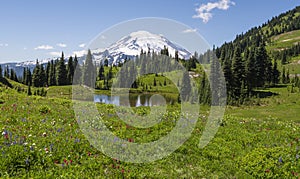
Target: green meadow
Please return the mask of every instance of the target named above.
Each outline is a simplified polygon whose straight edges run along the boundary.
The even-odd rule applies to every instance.
[[[270,92],[274,95],[263,98],[255,99],[252,106],[227,106],[225,115],[215,136],[206,147],[202,149],[198,147],[199,142],[209,115],[209,107],[202,105],[196,126],[188,140],[172,154],[154,162],[137,164],[124,162],[117,159],[113,159],[103,154],[91,145],[83,134],[76,120],[70,96],[72,92],[71,86],[51,87],[47,90],[47,97],[28,96],[23,93],[0,84],[0,109],[1,113],[0,127],[2,135],[0,141],[0,177],[18,178],[22,177],[35,178],[128,178],[136,177],[141,178],[199,178],[203,177],[210,178],[295,178],[299,177],[300,165],[299,159],[300,113],[300,92],[296,90],[291,94],[288,86],[279,86],[275,88],[266,89],[261,92]],[[167,134],[173,129],[176,121],[180,115],[179,104],[169,106],[163,118],[162,122],[148,129],[140,129],[127,125],[117,117],[113,105],[97,104],[97,108],[106,126],[110,127],[114,134],[123,139],[136,143],[154,141]],[[138,107],[133,110],[140,115],[148,115],[150,107]]]

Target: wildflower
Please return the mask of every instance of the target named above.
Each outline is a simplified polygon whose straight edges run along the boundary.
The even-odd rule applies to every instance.
[[[64,158],[64,162],[67,166],[68,165],[68,161],[65,159]]]
[[[133,142],[135,141],[131,138],[127,140],[129,141],[127,142]]]
[[[22,144],[24,145],[25,146],[29,143],[26,142]]]
[[[75,143],[79,143],[80,141],[80,139],[76,138],[75,141]]]
[[[30,150],[33,151],[34,149],[34,147],[32,146],[30,146]]]
[[[60,163],[56,160],[53,162],[56,164]]]
[[[279,163],[283,163],[282,157],[279,157],[279,161],[278,159]]]
[[[296,158],[297,159],[299,159],[299,155],[297,153]]]
[[[44,137],[48,136],[47,135],[45,131],[42,135]]]
[[[26,165],[29,165],[29,161],[27,157],[25,161]]]
[[[28,137],[31,137],[33,135],[29,134]]]
[[[33,143],[32,146],[35,146],[37,144]]]
[[[265,172],[268,173],[270,172],[270,169],[266,169]]]
[[[46,148],[44,149],[47,154],[49,152],[48,148]]]
[[[124,169],[123,170],[122,168],[121,173],[124,173]]]

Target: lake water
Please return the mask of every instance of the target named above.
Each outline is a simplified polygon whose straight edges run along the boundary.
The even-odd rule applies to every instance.
[[[119,106],[128,106],[130,105],[131,107],[148,106],[156,106],[169,104],[173,104],[175,100],[167,97],[159,96],[161,95],[145,94],[130,94],[128,100],[128,96],[112,96],[100,94],[96,94],[95,96],[94,94],[94,102],[99,103],[111,104]]]

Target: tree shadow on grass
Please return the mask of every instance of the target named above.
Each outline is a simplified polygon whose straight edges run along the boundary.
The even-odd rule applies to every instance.
[[[259,98],[267,98],[273,96],[277,96],[280,94],[269,91],[254,91],[253,93],[252,91],[253,96],[255,96]]]

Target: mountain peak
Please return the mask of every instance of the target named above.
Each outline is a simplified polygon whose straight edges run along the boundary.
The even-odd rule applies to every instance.
[[[125,36],[101,52],[96,54],[96,50],[93,50],[95,59],[96,61],[100,62],[105,59],[108,59],[109,64],[115,64],[122,63],[127,58],[132,59],[136,56],[140,54],[141,50],[147,51],[149,50],[158,53],[165,47],[167,47],[171,56],[175,56],[175,52],[178,51],[179,57],[183,59],[187,59],[191,57],[191,53],[185,49],[168,40],[167,38],[162,35],[155,34],[144,30],[139,30],[141,31],[136,31],[129,34],[129,35]]]

